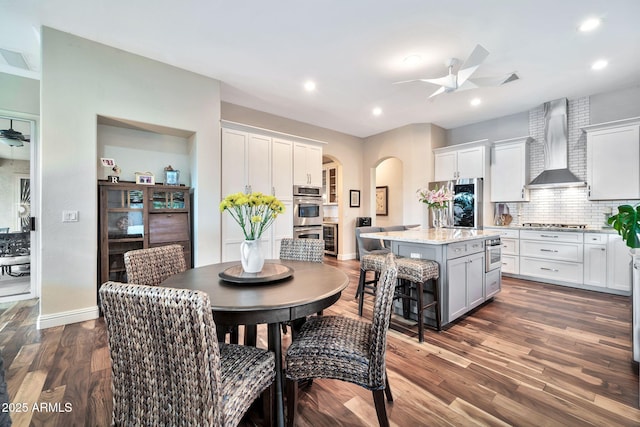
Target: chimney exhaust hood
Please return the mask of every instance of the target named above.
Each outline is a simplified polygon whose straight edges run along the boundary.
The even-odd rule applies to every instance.
[[[586,186],[586,182],[582,181],[573,174],[568,168],[568,135],[567,106],[568,102],[566,98],[555,100],[543,104],[544,114],[544,171],[527,185],[528,189],[545,188],[572,187]]]

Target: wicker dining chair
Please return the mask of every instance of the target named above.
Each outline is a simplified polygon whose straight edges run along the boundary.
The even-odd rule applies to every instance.
[[[316,262],[323,262],[324,254],[324,240],[320,239],[303,239],[283,238],[281,241],[279,258],[283,260],[292,260]]]
[[[170,245],[129,251],[124,254],[124,260],[127,277],[127,282],[144,285],[155,286],[159,284],[170,276],[183,272],[187,269],[183,248],[181,245]]]
[[[271,410],[275,373],[275,360],[273,352],[251,347],[229,344],[217,344],[216,329],[208,295],[203,292],[190,290],[108,282],[100,288],[100,297],[107,329],[112,366],[113,412],[113,425],[140,426],[199,426],[232,427],[238,424],[254,400],[262,393],[264,398],[265,419],[270,425],[273,415]]]
[[[386,370],[386,335],[388,330],[397,275],[397,269],[393,254],[387,254],[380,278],[375,301],[374,315],[371,323],[341,316],[321,316],[309,318],[287,350],[285,361],[286,366],[287,420],[289,426],[294,425],[299,380],[323,378],[336,379],[353,383],[372,391],[379,424],[383,427],[389,426],[384,399],[385,394],[389,402],[393,401]]]

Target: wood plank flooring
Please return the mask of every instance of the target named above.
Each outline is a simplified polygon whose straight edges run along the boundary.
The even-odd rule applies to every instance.
[[[505,278],[501,292],[493,300],[440,333],[427,329],[424,344],[417,343],[415,326],[396,319],[388,336],[387,365],[395,401],[387,407],[392,426],[640,426],[637,364],[631,361],[631,298]],[[14,426],[109,426],[111,418],[110,364],[105,326],[102,319],[42,330],[36,330],[38,300],[0,304],[0,348],[4,358]],[[357,386],[333,380],[316,380],[311,387],[301,391],[296,425],[303,427],[377,426],[371,393]],[[325,262],[338,266],[350,275],[350,284],[339,301],[324,313],[357,317],[357,303],[354,297],[359,271],[357,261],[339,261],[327,256]],[[256,408],[243,420],[242,426],[260,425],[260,415]],[[259,345],[265,347],[266,328],[259,327]],[[371,318],[371,297],[367,297],[364,317]]]

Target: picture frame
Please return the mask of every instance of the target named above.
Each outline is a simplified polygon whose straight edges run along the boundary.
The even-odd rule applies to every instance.
[[[376,216],[388,216],[388,186],[376,186]]]
[[[179,186],[179,176],[180,172],[177,170],[165,170],[165,185],[168,185]]]
[[[350,190],[350,207],[360,207],[360,191],[358,190]]]
[[[155,185],[155,178],[153,174],[148,172],[142,173],[136,172],[135,174],[136,180],[136,184],[147,185]]]

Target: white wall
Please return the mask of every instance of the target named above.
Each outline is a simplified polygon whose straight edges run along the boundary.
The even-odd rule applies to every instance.
[[[106,125],[98,125],[97,139],[98,147],[98,179],[104,179],[109,175],[114,175],[110,168],[103,167],[99,161],[100,157],[112,158],[121,169],[120,180],[125,181],[135,181],[135,172],[151,172],[155,177],[156,183],[164,182],[164,168],[170,165],[175,170],[180,170],[179,183],[190,187],[191,180],[189,143],[187,139],[181,137]]]
[[[402,225],[403,223],[403,165],[399,159],[395,158],[390,158],[381,162],[376,168],[376,176],[375,187],[388,186],[388,216],[376,215],[376,225],[381,226]]]
[[[220,257],[219,213],[216,208],[219,201],[220,141],[220,98],[218,81],[43,26],[42,35],[41,125],[42,142],[40,151],[42,176],[41,183],[41,265],[42,289],[39,326],[46,327],[97,317],[97,173],[96,162],[98,158],[97,129],[97,115],[124,119],[195,132],[191,149],[192,175],[191,179],[194,189],[194,245],[195,265],[201,265],[218,261]],[[61,223],[62,210],[78,210],[80,221],[75,223]]]
[[[363,193],[361,198],[364,203],[365,216],[372,216],[376,222],[375,209],[375,169],[382,159],[396,158],[403,163],[402,174],[403,189],[401,193],[403,216],[401,224],[420,224],[427,227],[427,212],[418,201],[416,195],[416,190],[425,186],[428,182],[433,180],[434,164],[432,149],[444,143],[444,130],[434,125],[428,124],[413,124],[366,138],[363,153]]]

